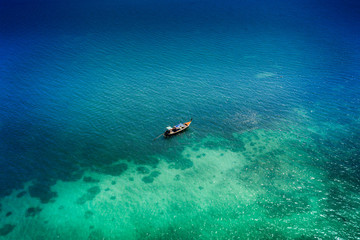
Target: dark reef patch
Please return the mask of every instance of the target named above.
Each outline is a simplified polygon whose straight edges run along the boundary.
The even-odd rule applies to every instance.
[[[100,172],[108,175],[115,176],[119,176],[128,169],[128,165],[125,163],[118,163],[118,164],[103,166],[99,169],[97,170]]]
[[[136,170],[139,174],[146,174],[150,173],[150,170],[148,168],[141,166],[139,167],[137,167]]]
[[[146,176],[142,178],[142,181],[146,183],[151,183],[155,180],[153,178],[149,176]]]
[[[66,178],[62,180],[64,181],[71,182],[76,181],[81,179],[83,175],[83,171],[80,169],[78,169],[74,170],[75,171],[68,173],[70,174],[65,174],[66,176]]]
[[[88,193],[93,196],[96,196],[99,192],[100,194],[100,188],[97,186],[90,188],[87,190],[87,194]]]
[[[4,226],[0,228],[0,236],[5,236],[9,234],[11,232],[12,232],[16,225],[10,224],[5,224]]]
[[[33,217],[39,214],[42,210],[40,207],[31,207],[27,209],[25,216],[28,217]]]
[[[15,196],[18,198],[20,198],[24,196],[24,194],[25,196],[27,192],[26,191],[22,191],[20,192]]]
[[[174,181],[179,181],[181,177],[180,176],[178,173],[176,176],[175,174]]]
[[[187,155],[183,155],[183,151],[186,145],[181,145],[183,146],[179,146],[170,148],[167,149],[167,152],[165,156],[165,160],[169,165],[169,169],[178,169],[185,170],[185,169],[193,167],[193,163]]]
[[[99,194],[101,190],[100,189],[98,186],[94,186],[94,187],[89,188],[86,193],[81,196],[81,197],[76,200],[77,205],[78,204],[82,204],[81,205],[87,202],[88,201],[92,201],[96,196],[97,195]]]
[[[158,171],[154,171],[148,176],[146,176],[142,178],[142,181],[146,183],[152,183],[156,177],[158,177],[161,173]]]
[[[84,182],[89,183],[96,183],[101,182],[97,179],[95,179],[89,176],[85,176],[83,179]]]
[[[85,218],[88,219],[94,215],[94,213],[92,211],[88,210],[87,210],[84,215]]]
[[[6,217],[10,217],[8,216],[12,215],[12,212],[10,211],[6,213]]]
[[[116,185],[116,181],[112,181],[111,183],[112,185]]]
[[[50,190],[50,186],[38,182],[33,185],[29,187],[29,192],[30,196],[34,198],[38,198],[41,202],[42,203],[47,203],[54,198],[58,196],[59,195],[55,192]]]
[[[188,158],[180,157],[181,158],[168,162],[170,163],[168,167],[170,169],[179,169],[184,170],[192,167],[193,166],[193,162],[189,159]]]
[[[158,177],[158,176],[162,173],[158,171],[154,171],[149,175],[154,178]]]
[[[110,200],[115,200],[116,198],[116,196],[112,196],[111,195]]]
[[[134,178],[133,177],[129,177],[129,181],[134,181]]]
[[[89,240],[96,240],[103,239],[107,239],[109,238],[105,237],[104,233],[100,230],[94,229],[96,230],[94,230],[89,234],[88,239]]]

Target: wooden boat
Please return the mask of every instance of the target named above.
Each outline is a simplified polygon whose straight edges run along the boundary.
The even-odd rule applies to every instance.
[[[165,136],[163,137],[169,137],[173,135],[177,134],[186,130],[190,125],[192,121],[192,118],[190,121],[185,123],[181,123],[172,127],[169,126],[163,135]]]

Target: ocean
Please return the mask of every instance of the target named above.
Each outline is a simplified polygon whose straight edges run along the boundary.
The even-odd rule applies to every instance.
[[[115,1],[0,0],[0,239],[7,239],[306,239],[360,239],[360,32],[359,1],[342,1],[307,0],[297,1],[269,0],[264,1],[204,0]],[[192,119],[189,130],[170,138],[157,137],[169,127]]]

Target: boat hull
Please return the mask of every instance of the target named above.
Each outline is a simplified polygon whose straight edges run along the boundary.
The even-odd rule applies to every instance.
[[[163,135],[165,136],[163,137],[170,137],[174,135],[178,134],[185,131],[187,129],[188,129],[192,121],[191,119],[190,121],[183,124],[178,124],[183,126],[179,126],[181,127],[177,129],[175,125],[172,129],[166,131]]]

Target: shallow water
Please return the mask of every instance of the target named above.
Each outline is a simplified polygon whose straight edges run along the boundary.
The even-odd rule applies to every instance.
[[[137,1],[130,3],[106,0],[101,4],[90,1],[86,3],[34,1],[17,1],[4,4],[0,11],[0,103],[0,236],[5,239],[68,239],[353,239],[360,238],[359,219],[359,153],[360,127],[359,94],[360,50],[358,17],[355,10],[360,6],[355,2],[322,1],[293,3],[283,1],[241,2],[157,2]],[[192,117],[194,121],[187,131],[173,138],[152,140],[168,126],[187,121]]]

